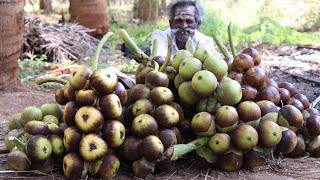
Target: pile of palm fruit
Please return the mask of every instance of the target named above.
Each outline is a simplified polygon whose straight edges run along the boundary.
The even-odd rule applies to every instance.
[[[250,46],[237,54],[232,46],[232,56],[215,36],[214,39],[225,58],[214,52],[198,45],[194,50],[188,41],[186,50],[179,50],[171,60],[172,46],[170,37],[168,37],[168,53],[166,57],[157,55],[157,40],[154,44],[150,58],[136,46],[125,30],[121,29],[117,33],[136,56],[140,63],[135,75],[135,84],[131,87],[126,86],[116,73],[107,69],[97,69],[97,55],[94,59],[91,68],[82,65],[75,68],[67,82],[63,81],[65,88],[55,91],[56,104],[44,104],[45,107],[26,107],[21,113],[13,115],[8,121],[10,130],[6,137],[6,146],[10,152],[7,158],[8,168],[19,171],[36,169],[49,174],[55,165],[63,169],[64,175],[70,179],[84,178],[88,175],[96,178],[109,179],[115,176],[122,162],[129,166],[133,175],[142,178],[155,174],[174,170],[176,161],[187,155],[195,156],[199,164],[206,167],[212,167],[227,171],[237,171],[243,168],[252,168],[266,164],[266,159],[271,156],[301,157],[307,154],[314,157],[320,157],[320,112],[312,107],[307,97],[292,84],[285,81],[278,83],[268,77],[268,69],[263,65],[260,53]],[[99,49],[112,33],[108,33],[102,40]],[[232,45],[232,37],[228,38]]]

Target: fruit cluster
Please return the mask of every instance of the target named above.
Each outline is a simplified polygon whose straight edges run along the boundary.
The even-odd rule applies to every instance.
[[[61,90],[57,90],[55,96],[58,103],[64,106],[62,121],[69,127],[65,128],[63,141],[67,152],[63,159],[63,169],[64,175],[68,178],[75,179],[82,178],[89,173],[94,177],[106,179],[112,178],[116,173],[120,166],[120,162],[118,158],[111,150],[121,146],[125,139],[125,129],[123,122],[122,105],[126,103],[127,93],[122,83],[118,81],[117,75],[111,71],[106,69],[98,69],[92,72],[90,68],[86,66],[80,65],[75,68],[71,74],[69,80]]]
[[[34,107],[27,107],[21,113],[13,115],[9,120],[9,127],[11,131],[6,136],[6,146],[8,150],[13,151],[8,155],[7,164],[10,169],[17,170],[25,170],[36,169],[46,173],[50,173],[54,166],[55,161],[57,160],[56,164],[62,166],[64,174],[67,178],[74,179],[84,178],[89,172],[94,177],[106,179],[112,178],[116,173],[120,166],[120,162],[118,158],[112,151],[122,145],[125,139],[126,132],[124,125],[124,117],[122,111],[122,106],[127,102],[127,91],[114,72],[106,69],[100,69],[93,71],[87,66],[80,65],[75,68],[67,82],[62,89],[58,89],[55,94],[55,99],[58,104],[44,104],[40,108]],[[64,106],[62,111],[59,105]]]
[[[56,91],[55,98],[58,104],[64,106],[62,111],[57,104],[44,104],[40,108],[28,107],[20,114],[13,115],[9,121],[10,131],[5,140],[7,149],[11,150],[8,156],[7,162],[9,169],[20,170],[38,169],[47,173],[52,170],[54,162],[61,165],[65,176],[71,179],[79,179],[89,174],[96,178],[109,179],[115,176],[121,162],[130,164],[133,175],[142,178],[152,174],[173,171],[177,160],[186,154],[195,155],[200,165],[219,168],[226,171],[236,171],[242,168],[252,168],[265,164],[268,156],[278,156],[299,157],[307,153],[315,157],[320,157],[320,112],[312,107],[306,96],[298,92],[295,86],[288,82],[276,82],[268,76],[267,68],[261,62],[261,55],[255,48],[247,48],[237,55],[229,56],[224,49],[220,48],[225,58],[214,52],[198,45],[195,49],[179,50],[169,64],[171,53],[169,48],[167,57],[157,56],[155,51],[145,64],[140,64],[135,74],[136,84],[127,90],[114,72],[106,69],[93,70],[81,65],[75,68],[64,88]],[[140,50],[134,49],[135,54],[140,55]]]
[[[167,74],[152,68],[142,66],[141,71],[136,72],[136,83],[128,92],[128,102],[126,105],[128,109],[126,121],[127,134],[129,135],[124,142],[123,151],[123,158],[131,163],[133,174],[138,177],[143,178],[149,174],[153,174],[155,171],[160,172],[165,170],[163,169],[171,168],[161,163],[161,160],[165,151],[170,147],[178,143],[182,143],[180,131],[177,127],[181,119],[185,116],[180,105],[174,101],[174,93],[168,88],[169,84],[169,78]]]
[[[63,143],[63,132],[65,125],[62,121],[62,112],[58,105],[54,103],[46,103],[39,107],[31,106],[24,108],[21,113],[17,113],[11,116],[8,120],[8,124],[10,131],[5,138],[5,146],[10,152],[7,157],[7,165],[9,169],[20,171],[34,170],[38,170],[44,173],[50,173],[56,165],[61,165],[62,160],[65,153],[65,149]]]
[[[178,91],[179,103],[185,111],[185,121],[189,118],[191,131],[199,137],[209,137],[207,145],[197,149],[195,154],[204,165],[216,166],[225,171],[234,171],[244,168],[251,168],[265,164],[267,156],[271,154],[295,157],[301,156],[308,152],[313,156],[318,157],[320,144],[316,142],[320,137],[320,117],[319,111],[311,107],[309,101],[305,95],[298,93],[296,87],[288,82],[282,82],[276,83],[273,79],[269,78],[266,66],[262,65],[260,52],[253,48],[247,48],[233,58],[222,58],[213,52],[202,47],[197,46],[194,52],[186,50],[179,50],[173,59],[172,64],[177,73],[174,79],[174,88]]]

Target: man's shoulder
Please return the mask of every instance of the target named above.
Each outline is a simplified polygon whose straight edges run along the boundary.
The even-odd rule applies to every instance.
[[[208,36],[197,30],[195,31],[196,35],[196,38],[200,40],[200,39],[205,40],[213,40],[213,38]]]

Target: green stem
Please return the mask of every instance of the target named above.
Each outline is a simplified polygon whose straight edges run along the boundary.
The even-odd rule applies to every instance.
[[[233,42],[232,37],[232,23],[230,22],[228,26],[228,36],[229,42],[233,57],[234,58],[237,56]]]
[[[51,82],[58,83],[64,85],[68,82],[67,80],[60,78],[56,78],[50,77],[52,78],[43,78],[39,80],[38,80],[35,82],[39,85],[43,85],[42,84]]]
[[[223,44],[219,38],[214,35],[213,34],[213,38],[218,47],[221,52],[226,58],[230,58],[231,60],[232,56],[228,51],[227,49]]]
[[[199,138],[194,140],[186,144],[179,144],[172,146],[166,151],[166,155],[170,157],[172,161],[178,160],[180,158],[190,152],[206,145],[209,139],[209,137],[201,137]]]
[[[159,71],[159,65],[156,61],[152,60],[153,61],[148,61],[147,64],[147,66],[152,68],[156,71]]]
[[[97,66],[98,62],[99,56],[102,48],[103,46],[109,38],[109,37],[113,35],[113,33],[112,32],[108,32],[100,41],[95,52],[95,54],[92,59],[91,61],[91,65],[92,71],[95,71],[97,69],[98,65]]]
[[[193,39],[189,38],[186,44],[186,50],[188,51],[192,54],[194,54],[195,49],[194,49],[192,44],[192,40]]]
[[[150,55],[150,59],[151,61],[153,57],[157,56],[159,50],[158,47],[158,39],[155,39],[153,42],[151,56]]]
[[[26,144],[21,141],[17,138],[13,136],[11,136],[7,139],[10,141],[13,141],[15,144],[19,151],[25,151]]]
[[[155,71],[159,71],[159,67],[160,68],[158,63],[155,61],[154,62],[154,69]]]
[[[167,34],[168,45],[168,49],[166,59],[165,61],[161,67],[159,71],[162,72],[164,72],[169,63],[171,59],[172,51],[172,40],[170,36],[168,35]]]
[[[138,61],[145,65],[146,65],[149,58],[135,43],[132,39],[124,29],[120,29],[119,28],[118,33],[120,37],[124,42],[132,53],[138,58]]]

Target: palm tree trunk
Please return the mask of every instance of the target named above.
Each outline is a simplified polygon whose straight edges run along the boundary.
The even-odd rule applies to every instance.
[[[140,20],[141,22],[148,23],[156,24],[158,19],[159,9],[159,1],[157,0],[139,0],[136,5],[138,7],[136,8],[137,12],[138,16],[137,16]]]
[[[52,11],[52,1],[50,0],[40,0],[40,9],[44,10],[45,13],[48,13]]]
[[[109,30],[109,17],[108,12],[107,5],[105,0],[70,0],[70,21],[73,22],[77,22],[82,25],[86,27],[91,29],[95,29],[96,31],[92,33],[92,35],[98,38],[102,38],[104,34],[106,34]]]
[[[167,5],[166,0],[161,0],[161,4],[159,10],[160,8],[159,13],[159,14],[161,17],[165,15],[166,11],[166,7]]]
[[[1,69],[0,74],[0,89],[4,89],[4,88],[16,85],[18,81],[18,77],[17,73],[19,57],[21,53],[21,47],[23,42],[24,22],[24,0],[0,0],[0,37],[1,41],[0,46],[0,65]]]

